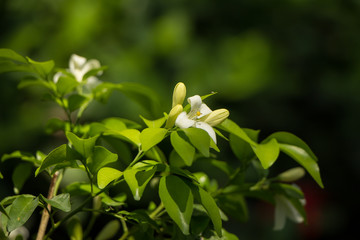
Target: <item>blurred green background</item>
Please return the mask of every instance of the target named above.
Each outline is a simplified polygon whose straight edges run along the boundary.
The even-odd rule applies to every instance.
[[[160,113],[170,109],[172,90],[177,81],[182,81],[187,85],[188,95],[197,94],[204,95],[212,91],[219,92],[207,102],[212,108],[225,107],[230,110],[230,117],[243,127],[262,130],[261,138],[276,131],[289,131],[306,141],[318,156],[325,189],[321,190],[308,176],[299,183],[305,193],[310,224],[298,226],[288,222],[285,230],[281,232],[272,232],[273,212],[271,205],[250,201],[250,220],[246,224],[230,221],[224,226],[242,239],[343,239],[357,233],[359,210],[357,197],[360,167],[359,129],[360,83],[360,0],[337,1],[333,0],[230,0],[198,1],[182,0],[101,0],[0,0],[0,48],[8,48],[39,61],[54,59],[58,67],[68,67],[68,59],[72,53],[98,60],[109,67],[100,80],[116,82],[138,82],[153,88],[162,99]],[[48,119],[62,116],[61,110],[47,102],[41,101],[42,90],[37,88],[18,90],[17,84],[21,74],[0,74],[0,155],[19,149],[32,152],[38,149],[46,152],[60,139],[45,134],[43,130]],[[95,104],[85,113],[85,120],[96,120],[112,116],[127,117],[140,122],[137,114],[150,115],[144,110],[118,93],[114,93],[107,105]],[[2,180],[0,184],[0,198],[11,193],[10,182]],[[274,171],[283,171],[289,159],[282,157],[274,167]],[[39,191],[46,191],[46,181],[39,179]],[[4,172],[5,177],[11,177],[11,173]]]

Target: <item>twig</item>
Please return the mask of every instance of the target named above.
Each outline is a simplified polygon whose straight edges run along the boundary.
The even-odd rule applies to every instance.
[[[48,211],[44,210],[42,214],[42,216],[38,231],[37,235],[36,240],[42,240],[44,237],[47,226],[49,220],[50,214],[49,214],[51,210],[51,205],[49,204],[48,203],[46,207]],[[60,173],[58,171],[56,172],[55,172],[51,180],[50,186],[49,187],[48,194],[47,198],[50,199],[56,194],[56,183]]]

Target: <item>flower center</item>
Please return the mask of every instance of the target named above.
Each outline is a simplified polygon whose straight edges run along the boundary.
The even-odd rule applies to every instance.
[[[200,111],[197,111],[196,114],[198,116],[202,115],[201,114]]]

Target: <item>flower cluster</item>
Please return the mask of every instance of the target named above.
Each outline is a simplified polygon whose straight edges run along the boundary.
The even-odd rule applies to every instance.
[[[187,100],[191,107],[190,112],[183,111],[182,105],[186,95],[186,89],[185,84],[181,82],[176,85],[174,89],[173,96],[172,108],[169,114],[168,120],[165,127],[169,128],[174,125],[182,129],[193,127],[205,130],[209,135],[216,145],[216,134],[213,127],[219,124],[225,120],[229,115],[229,111],[226,109],[219,109],[212,111],[207,105],[203,103],[201,98],[198,94],[191,97],[190,96]]]
[[[84,88],[85,86],[85,91],[93,88],[99,84],[100,83],[99,79],[95,76],[93,75],[101,75],[102,73],[101,69],[101,65],[99,61],[95,59],[92,59],[88,60],[84,57],[74,54],[72,54],[70,59],[69,62],[69,67],[70,68],[66,69],[66,73],[62,72],[61,71],[56,73],[53,78],[54,83],[57,83],[61,77],[63,77],[69,74],[72,77],[79,83],[85,83]],[[94,70],[98,70],[93,74],[89,74],[89,72],[94,71]],[[89,75],[91,76],[86,76]]]

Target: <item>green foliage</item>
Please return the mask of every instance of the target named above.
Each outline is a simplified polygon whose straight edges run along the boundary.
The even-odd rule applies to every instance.
[[[48,155],[39,151],[34,154],[18,151],[2,155],[1,164],[7,164],[10,159],[16,162],[11,177],[16,195],[5,197],[0,203],[3,232],[8,233],[25,224],[38,207],[49,213],[51,225],[44,238],[48,238],[66,222],[69,239],[83,239],[92,234],[98,239],[109,239],[119,235],[121,239],[165,239],[170,237],[174,239],[238,239],[223,228],[223,222],[231,218],[241,221],[247,221],[250,214],[247,205],[247,197],[254,197],[274,204],[277,209],[287,209],[279,204],[285,202],[293,211],[282,214],[292,219],[297,217],[306,220],[306,213],[303,205],[304,195],[300,189],[291,184],[280,182],[281,177],[271,177],[271,168],[276,162],[281,151],[293,159],[309,173],[319,185],[323,187],[316,156],[305,142],[292,134],[278,131],[259,142],[259,131],[242,128],[230,119],[217,118],[221,124],[210,126],[206,121],[207,115],[200,112],[207,108],[204,102],[198,102],[202,107],[195,108],[190,101],[184,108],[186,118],[180,122],[174,120],[175,126],[163,126],[169,117],[168,113],[160,114],[159,99],[151,89],[140,84],[100,82],[97,78],[105,69],[95,60],[88,60],[76,55],[71,56],[69,69],[54,68],[54,61],[39,62],[23,57],[10,49],[0,49],[0,72],[17,71],[31,73],[20,82],[19,87],[41,86],[45,89],[47,98],[59,106],[65,114],[66,120],[55,118],[49,120],[45,128],[47,133],[63,135],[62,144],[50,149]],[[83,113],[94,101],[106,102],[115,89],[145,108],[155,120],[148,119],[140,115],[145,127],[132,120],[114,117],[92,122],[82,121]],[[36,168],[35,177],[51,177],[49,197],[21,194],[26,181],[33,180],[32,172]],[[221,154],[215,136],[220,136],[221,146],[228,144],[233,153]],[[86,181],[73,180],[67,172],[75,170],[84,174]],[[91,219],[85,224],[80,219],[78,213],[88,211]],[[99,232],[93,232],[93,227],[99,220],[105,219]],[[68,212],[64,215],[53,218],[56,211]],[[201,97],[201,101],[215,94],[211,93]],[[185,95],[186,90],[182,89],[178,95]],[[9,176],[2,170],[1,178]],[[298,175],[287,178],[297,180]],[[75,203],[79,198],[82,203]]]

